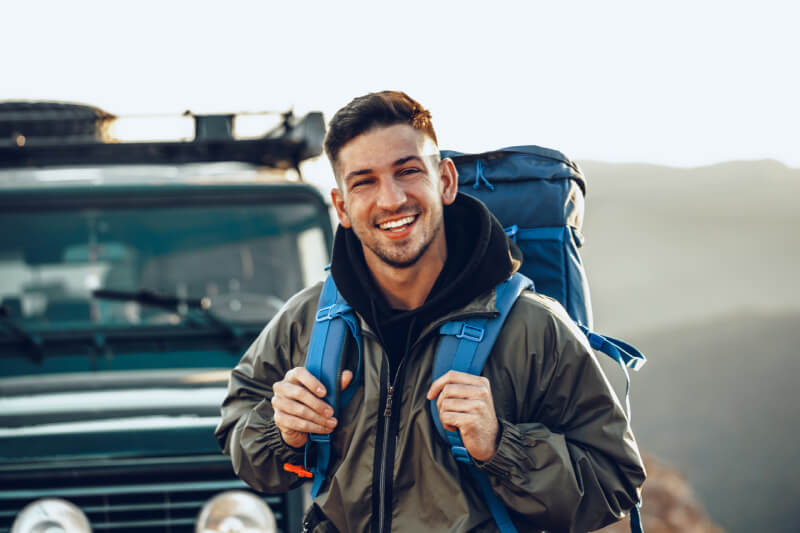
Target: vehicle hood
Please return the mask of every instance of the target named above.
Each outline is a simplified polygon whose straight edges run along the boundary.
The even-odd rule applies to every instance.
[[[216,452],[218,448],[212,433],[219,419],[220,405],[224,398],[229,370],[207,369],[159,370],[146,370],[43,375],[0,379],[0,462],[20,462],[75,458],[137,457]]]

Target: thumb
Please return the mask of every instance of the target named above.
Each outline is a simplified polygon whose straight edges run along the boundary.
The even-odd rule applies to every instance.
[[[342,373],[341,380],[341,390],[344,390],[351,382],[354,376],[352,371],[348,370],[344,370]]]

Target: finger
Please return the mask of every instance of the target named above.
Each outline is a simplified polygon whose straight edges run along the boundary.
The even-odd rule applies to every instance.
[[[442,389],[439,395],[439,398],[472,398],[487,399],[491,392],[481,383],[470,384],[448,383]]]
[[[484,382],[488,385],[488,380],[483,377],[456,371],[450,370],[433,382],[428,392],[427,397],[430,400],[438,396],[443,388],[449,384],[470,384],[477,385]]]
[[[463,430],[471,427],[478,422],[478,416],[472,413],[467,413],[448,411],[440,412],[440,420],[444,426],[448,426],[454,428],[449,431]]]
[[[346,389],[351,382],[354,376],[353,372],[349,370],[345,370],[342,372],[341,381],[341,390],[342,390]]]
[[[336,423],[332,423],[333,410],[329,407],[322,414],[314,411],[305,405],[296,401],[280,396],[274,396],[271,403],[273,407],[274,411],[289,414],[295,417],[310,421],[322,426],[335,427]]]
[[[443,400],[438,406],[440,417],[442,413],[462,413],[481,414],[488,411],[486,402],[475,399],[468,399],[453,398]]]
[[[308,389],[301,385],[283,381],[275,384],[274,389],[274,397],[283,397],[304,404],[312,410],[324,416],[330,416],[334,413],[331,406],[310,392]]]
[[[485,404],[492,402],[491,397],[491,393],[481,385],[470,385],[456,384],[448,383],[442,390],[436,399],[437,407],[441,410],[443,402],[450,399],[456,399],[479,400]]]
[[[311,421],[303,419],[281,411],[276,411],[273,417],[275,424],[282,432],[293,431],[303,433],[326,434],[332,432],[335,426],[333,427],[317,424]]]
[[[446,383],[436,398],[437,407],[441,408],[442,401],[451,398],[477,399],[489,404],[493,403],[491,392],[486,384],[480,381],[466,385],[458,383]]]
[[[304,367],[295,367],[285,374],[284,380],[289,382],[301,384],[318,397],[324,397],[326,393],[326,390],[323,384],[312,374]]]

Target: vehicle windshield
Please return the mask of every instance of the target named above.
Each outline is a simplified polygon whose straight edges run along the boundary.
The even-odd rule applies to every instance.
[[[322,222],[327,214],[314,204],[291,201],[282,203],[184,207],[93,208],[0,213],[0,296],[4,313],[21,326],[37,329],[181,323],[182,312],[123,301],[92,298],[92,290],[147,291],[190,299],[207,298],[213,312],[225,321],[265,323],[293,293],[322,278],[329,257]]]

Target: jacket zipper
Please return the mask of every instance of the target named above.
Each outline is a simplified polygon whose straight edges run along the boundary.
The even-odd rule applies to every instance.
[[[380,463],[379,504],[379,532],[385,532],[385,517],[387,504],[386,499],[386,489],[387,475],[391,475],[392,471],[387,471],[388,463],[390,459],[388,456],[388,447],[393,410],[393,396],[395,391],[395,387],[406,359],[404,357],[399,364],[394,377],[387,375],[387,394],[383,414],[384,420],[382,450]],[[388,369],[389,365],[388,357],[384,354],[384,361]],[[392,457],[392,467],[394,462]]]
[[[381,447],[380,465],[379,470],[380,479],[379,484],[378,525],[378,533],[385,533],[385,519],[387,503],[386,498],[386,491],[387,475],[392,475],[391,471],[387,473],[388,453],[388,445],[393,414],[393,396],[395,392],[397,381],[408,358],[418,344],[445,322],[477,316],[491,316],[496,313],[478,312],[480,313],[467,313],[444,318],[434,323],[434,327],[423,331],[409,349],[407,354],[400,362],[394,376],[387,372],[386,384],[387,388],[387,395],[384,403],[383,418],[383,441]],[[391,368],[388,358],[384,350],[383,355],[383,361],[387,368]],[[392,467],[394,461],[392,456]]]

